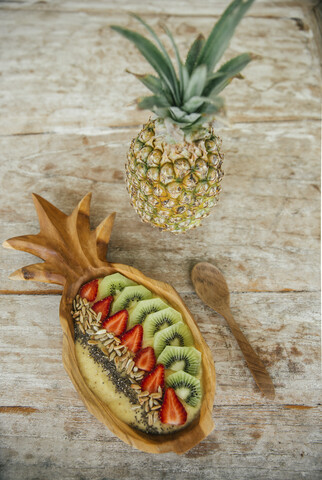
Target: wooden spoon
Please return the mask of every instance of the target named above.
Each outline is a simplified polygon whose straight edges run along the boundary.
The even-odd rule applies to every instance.
[[[274,387],[271,379],[264,365],[249,343],[247,339],[241,331],[233,317],[230,308],[230,296],[227,284],[225,279],[221,272],[214,266],[209,263],[203,262],[195,265],[191,273],[192,282],[199,297],[209,306],[225,318],[232,332],[235,337],[244,356],[250,370],[260,390],[270,399],[274,399],[275,395]]]

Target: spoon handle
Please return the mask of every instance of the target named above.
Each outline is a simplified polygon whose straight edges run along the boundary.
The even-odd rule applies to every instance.
[[[259,357],[255,352],[247,339],[244,335],[235,321],[231,313],[230,309],[226,309],[222,314],[226,320],[232,332],[235,337],[244,356],[248,366],[259,388],[268,398],[273,399],[275,398],[275,391],[274,386],[270,377],[263,363]]]

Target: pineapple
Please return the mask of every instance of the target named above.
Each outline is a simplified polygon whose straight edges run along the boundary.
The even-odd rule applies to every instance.
[[[162,229],[181,234],[199,225],[204,217],[208,216],[212,207],[217,203],[219,193],[221,189],[223,154],[221,147],[221,140],[214,130],[213,122],[214,116],[223,106],[223,100],[218,95],[230,82],[234,77],[241,77],[240,72],[254,57],[249,53],[244,53],[230,60],[214,72],[214,67],[223,55],[238,24],[254,0],[234,0],[228,7],[213,28],[207,40],[200,34],[191,45],[184,64],[182,61],[172,35],[166,26],[163,27],[172,44],[177,64],[177,73],[166,49],[153,29],[137,15],[133,15],[148,31],[154,39],[154,43],[137,32],[113,25],[111,28],[132,41],[159,76],[133,74],[154,94],[138,99],[138,108],[151,110],[153,115],[131,144],[126,165],[127,185],[132,205],[142,220]]]

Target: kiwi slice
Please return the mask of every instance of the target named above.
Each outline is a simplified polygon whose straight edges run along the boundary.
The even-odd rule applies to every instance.
[[[161,330],[181,321],[182,323],[182,317],[180,313],[174,309],[170,307],[163,309],[158,312],[149,314],[146,318],[144,324],[144,341],[150,342],[153,338],[155,334]]]
[[[178,346],[191,346],[194,344],[192,335],[188,327],[182,322],[178,322],[173,325],[162,330],[157,333],[154,338],[154,348],[157,358],[167,345]]]
[[[167,387],[173,388],[178,396],[180,398],[186,402],[189,406],[195,407],[199,404],[202,396],[201,389],[200,380],[193,376],[181,370],[174,373],[167,377],[166,382]]]
[[[131,327],[137,324],[142,324],[145,320],[148,315],[154,312],[159,311],[168,307],[166,303],[159,298],[153,298],[151,299],[139,301],[131,313],[129,319],[129,326]]]
[[[134,286],[138,284],[119,273],[114,273],[116,274],[109,275],[100,280],[98,290],[98,299],[102,299],[108,296],[113,295],[113,296],[122,291],[125,287],[130,286]]]
[[[201,354],[196,348],[192,347],[188,347],[166,346],[165,348],[159,356],[156,363],[162,363],[166,369],[170,369],[174,371],[182,370],[187,373],[191,375],[197,375],[200,369],[201,359]]]
[[[132,307],[135,303],[145,299],[152,298],[152,293],[142,285],[132,286],[125,287],[121,293],[117,297],[114,301],[112,305],[111,314],[113,314],[123,309],[128,309]]]

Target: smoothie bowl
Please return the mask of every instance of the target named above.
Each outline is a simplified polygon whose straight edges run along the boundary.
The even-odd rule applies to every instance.
[[[162,453],[173,451],[179,454],[188,450],[205,438],[213,429],[212,411],[215,389],[215,371],[211,353],[190,313],[175,289],[168,284],[148,278],[139,271],[130,266],[106,262],[106,254],[115,214],[110,215],[94,230],[90,230],[89,221],[90,194],[87,194],[69,217],[37,195],[33,196],[40,223],[40,234],[12,238],[4,243],[4,247],[27,251],[42,258],[45,262],[24,267],[12,274],[11,278],[39,281],[59,284],[64,287],[60,307],[60,320],[63,331],[63,360],[64,366],[86,407],[118,437],[136,448],[149,453]]]

